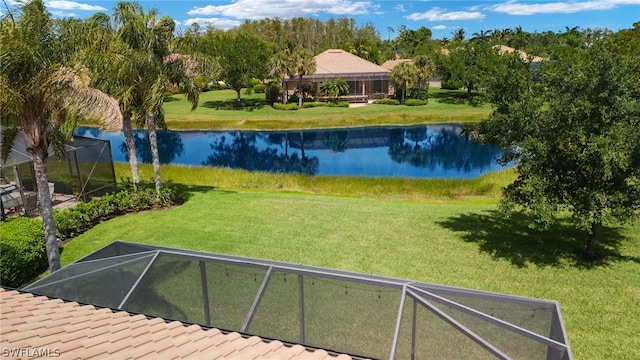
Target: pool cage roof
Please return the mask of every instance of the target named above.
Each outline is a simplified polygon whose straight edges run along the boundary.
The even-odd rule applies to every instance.
[[[116,241],[23,289],[33,293],[196,324],[308,346],[365,358],[413,359],[418,358],[495,359],[573,359],[557,302],[432,284],[421,282],[294,264]]]

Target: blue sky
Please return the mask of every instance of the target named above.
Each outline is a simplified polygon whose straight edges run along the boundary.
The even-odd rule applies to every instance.
[[[403,24],[410,29],[416,29],[422,26],[431,28],[434,38],[451,37],[452,32],[463,28],[468,36],[481,30],[512,28],[520,26],[527,32],[564,31],[566,27],[595,28],[607,28],[614,31],[631,27],[634,22],[640,21],[640,0],[508,0],[454,1],[335,0],[186,0],[143,0],[138,1],[145,9],[158,8],[161,14],[171,16],[183,30],[196,21],[202,25],[210,24],[218,28],[227,29],[241,23],[246,19],[309,17],[325,20],[329,18],[352,17],[361,25],[367,22],[373,23],[384,40],[397,34],[388,30],[389,27],[396,29]],[[75,16],[83,19],[99,11],[111,14],[116,1],[80,0],[76,1],[52,0],[45,1],[50,12],[60,17]]]

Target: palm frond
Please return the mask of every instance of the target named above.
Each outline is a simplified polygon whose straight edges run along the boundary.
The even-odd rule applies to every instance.
[[[109,131],[120,130],[122,127],[122,116],[118,102],[113,98],[97,89],[88,87],[89,83],[88,71],[80,65],[72,67],[60,66],[54,74],[48,81],[49,88],[58,90],[52,95],[61,100],[60,105],[71,112],[82,116],[100,118],[104,128]]]

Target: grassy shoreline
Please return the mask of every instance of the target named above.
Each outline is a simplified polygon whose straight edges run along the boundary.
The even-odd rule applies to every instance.
[[[183,93],[167,97],[163,106],[166,124],[169,129],[177,130],[293,130],[374,126],[403,126],[442,123],[474,123],[486,118],[492,112],[489,104],[471,106],[464,91],[429,88],[429,103],[425,106],[401,106],[370,104],[345,108],[332,108],[326,107],[304,108],[294,111],[276,110],[264,103],[264,94],[243,94],[241,106],[236,103],[234,90],[209,91],[201,94],[198,107],[193,112]],[[91,122],[87,125],[99,126],[98,122]]]
[[[379,178],[347,176],[314,176],[294,174],[276,174],[232,169],[173,165],[162,165],[161,174],[164,181],[171,181],[177,184],[188,184],[189,186],[218,188],[285,192],[353,197],[363,197],[379,199],[449,203],[469,202],[474,203],[495,203],[499,200],[502,188],[514,180],[516,175],[515,170],[510,169],[489,173],[474,179],[440,179]],[[128,163],[114,163],[117,179],[130,177],[130,168]],[[151,179],[153,175],[153,170],[150,164],[139,164],[140,178]]]

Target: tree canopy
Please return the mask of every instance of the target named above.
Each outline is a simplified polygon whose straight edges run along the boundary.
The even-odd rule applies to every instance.
[[[584,255],[590,260],[597,259],[596,240],[603,224],[627,221],[637,217],[640,209],[640,90],[640,68],[637,62],[619,53],[610,41],[603,40],[581,49],[563,60],[544,66],[535,83],[531,70],[515,55],[505,56],[489,84],[489,100],[493,103],[494,111],[490,118],[480,124],[479,131],[483,141],[499,144],[508,150],[502,158],[502,162],[513,162],[518,168],[518,179],[503,190],[502,207],[506,212],[520,209],[531,215],[537,225],[548,225],[556,219],[555,214],[566,211],[571,213],[574,224],[588,232]]]

